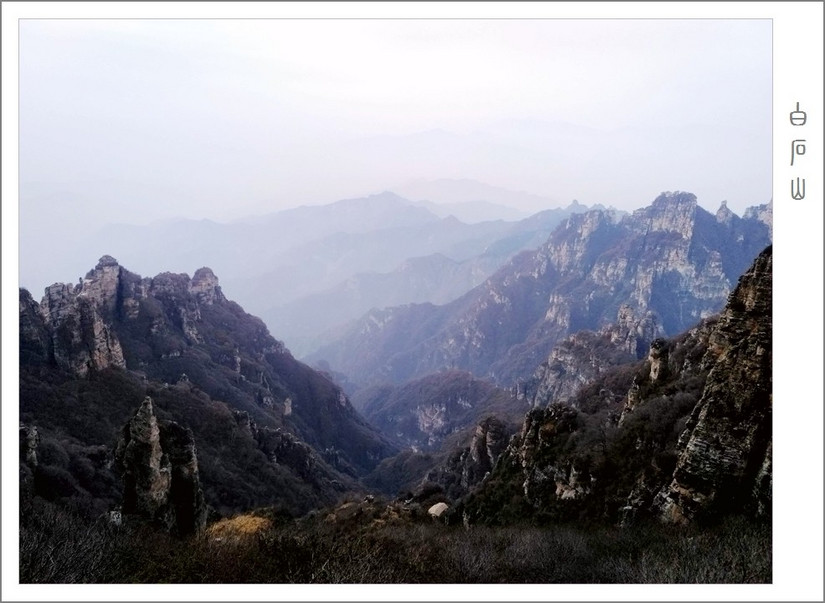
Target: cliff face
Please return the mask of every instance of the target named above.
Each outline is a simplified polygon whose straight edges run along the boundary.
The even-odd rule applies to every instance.
[[[679,457],[672,481],[657,496],[655,506],[664,520],[683,523],[706,509],[750,506],[759,513],[768,513],[771,507],[771,479],[772,449],[771,445],[772,385],[772,256],[770,247],[758,259],[740,281],[710,338],[705,361],[709,371],[702,397],[694,410],[680,439]]]
[[[770,515],[772,457],[771,398],[771,250],[769,246],[744,273],[721,315],[704,321],[677,338],[653,340],[644,361],[607,370],[581,389],[566,403],[530,410],[519,433],[509,444],[489,477],[463,504],[473,521],[492,521],[509,514],[561,517],[597,516],[626,524],[641,515],[655,515],[668,522],[682,522],[732,512],[761,516]]]
[[[117,335],[115,322],[119,319],[136,320],[140,315],[141,300],[156,298],[174,302],[173,297],[186,301],[173,310],[175,321],[190,343],[203,343],[195,325],[200,318],[199,305],[224,301],[217,279],[208,268],[199,269],[191,280],[185,275],[162,274],[154,279],[140,279],[119,266],[116,260],[110,256],[103,256],[95,267],[76,285],[56,283],[47,288],[39,309],[51,336],[50,353],[55,363],[61,368],[81,377],[86,376],[91,370],[99,371],[109,367],[126,368],[122,345]],[[164,320],[157,316],[151,332],[157,334],[163,330]]]
[[[357,477],[359,471],[346,461],[346,458],[333,448],[317,451],[294,435],[279,428],[261,427],[244,411],[233,411],[233,415],[242,433],[252,439],[258,448],[271,462],[287,467],[304,482],[323,492],[341,492],[353,487],[353,482],[345,478]]]
[[[768,226],[772,237],[773,218],[772,211],[772,202],[748,208],[747,208],[742,217],[746,219],[756,219]]]
[[[603,210],[574,215],[559,226],[538,250],[521,254],[468,294],[445,306],[409,306],[370,314],[337,343],[321,349],[310,358],[324,359],[357,382],[401,381],[447,367],[461,368],[480,376],[491,376],[505,385],[528,380],[540,363],[547,361],[555,344],[568,335],[585,329],[595,331],[615,322],[621,311],[641,319],[649,314],[662,329],[656,335],[675,335],[722,308],[734,282],[769,240],[769,227],[754,216],[744,220],[727,211],[711,214],[698,206],[694,195],[687,193],[664,193],[648,207],[622,217]],[[365,354],[353,354],[351,350],[366,350]],[[650,342],[640,341],[642,349]]]

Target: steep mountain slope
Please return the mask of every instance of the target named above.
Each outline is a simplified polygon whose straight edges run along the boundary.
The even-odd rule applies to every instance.
[[[569,405],[555,404],[529,411],[518,436],[512,440],[487,480],[462,503],[461,510],[470,520],[493,523],[528,517],[551,520],[585,518],[629,522],[641,515],[654,515],[671,522],[685,522],[733,512],[769,518],[771,505],[771,324],[771,250],[769,246],[740,280],[721,315],[704,321],[674,340],[655,340],[646,361],[609,370],[578,392]]]
[[[687,521],[711,508],[747,508],[754,513],[770,515],[772,490],[772,254],[769,248],[742,278],[711,336],[705,360],[709,370],[702,397],[693,411],[679,442],[679,458],[670,484],[662,488],[653,505],[666,520],[677,522]]]
[[[517,396],[515,391],[503,389],[463,371],[448,370],[398,385],[373,386],[357,391],[353,396],[353,405],[402,450],[396,455],[383,460],[363,481],[387,495],[396,496],[402,490],[407,490],[425,498],[441,490],[453,497],[463,494],[483,478],[505,446],[510,434],[516,432],[529,405],[526,400]],[[473,451],[465,453],[464,448],[469,446]]]
[[[192,430],[199,451],[200,471],[209,504],[224,510],[278,503],[295,511],[333,500],[381,460],[396,449],[358,414],[342,391],[328,379],[295,360],[282,344],[270,336],[264,324],[225,298],[211,269],[201,267],[191,278],[184,274],[165,273],[145,279],[121,267],[113,258],[105,255],[78,285],[56,284],[49,287],[39,306],[24,289],[20,295],[21,353],[21,422],[39,427],[58,457],[67,456],[66,462],[45,463],[68,484],[64,493],[110,500],[115,487],[103,461],[91,469],[91,452],[103,459],[112,453],[120,429],[148,395],[154,400],[155,414]],[[97,492],[76,489],[78,477],[71,464],[88,468]]]
[[[333,369],[347,374],[356,383],[398,382],[449,367],[462,369],[507,384],[527,380],[560,339],[583,329],[597,330],[620,319],[618,314],[630,312],[638,321],[651,312],[665,334],[675,334],[722,308],[734,281],[769,240],[769,227],[761,220],[738,218],[723,205],[715,216],[699,207],[692,193],[663,193],[651,205],[623,217],[602,210],[573,215],[557,228],[539,250],[519,254],[482,284],[455,301],[442,306],[412,305],[372,311],[352,326],[345,336],[308,357],[309,361],[327,360]]]

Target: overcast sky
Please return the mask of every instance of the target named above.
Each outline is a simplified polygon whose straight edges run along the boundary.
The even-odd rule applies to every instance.
[[[95,203],[106,216],[132,222],[174,215],[225,219],[240,210],[251,214],[297,204],[329,202],[420,179],[467,178],[568,203],[571,199],[632,209],[648,203],[661,190],[690,190],[714,210],[724,198],[735,211],[769,200],[771,193],[771,24],[765,20],[80,20],[28,20],[20,25],[20,166],[22,203],[62,198],[62,203]]]

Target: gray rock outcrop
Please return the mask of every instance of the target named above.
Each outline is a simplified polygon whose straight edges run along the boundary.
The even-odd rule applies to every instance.
[[[747,208],[743,215],[743,219],[755,219],[767,225],[770,230],[771,236],[772,237],[773,218],[772,205],[772,201],[768,203]]]
[[[52,358],[59,367],[82,377],[87,375],[89,371],[115,367],[126,368],[121,343],[107,322],[115,308],[121,269],[111,256],[103,256],[95,267],[77,286],[55,283],[47,288],[40,309],[51,336],[50,347]]]
[[[207,510],[200,483],[195,443],[191,431],[173,422],[160,422],[155,415],[152,399],[147,396],[133,417],[123,428],[115,454],[115,462],[121,474],[124,486],[123,493],[122,512],[158,522],[166,528],[180,534],[188,534],[198,532],[205,524]]]
[[[51,338],[39,305],[27,290],[21,289],[19,293],[19,300],[20,330],[19,334],[21,363],[32,362],[43,363],[49,361],[50,355]]]
[[[196,297],[199,303],[210,305],[216,302],[224,301],[225,299],[221,290],[218,279],[212,271],[212,270],[206,267],[202,267],[195,272],[190,283],[189,288],[190,293]]]

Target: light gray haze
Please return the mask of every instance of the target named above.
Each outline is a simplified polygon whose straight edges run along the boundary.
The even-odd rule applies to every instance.
[[[50,282],[72,280],[94,265],[95,256],[71,273],[53,259],[54,252],[110,222],[144,224],[176,217],[227,221],[305,204],[319,204],[391,190],[422,188],[425,182],[467,180],[515,192],[511,206],[526,213],[548,208],[538,198],[564,207],[574,199],[586,205],[599,203],[629,210],[649,204],[664,189],[694,192],[702,205],[714,212],[723,199],[734,212],[771,200],[771,22],[767,20],[23,20],[20,25],[20,285],[32,288],[36,298]]]

